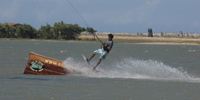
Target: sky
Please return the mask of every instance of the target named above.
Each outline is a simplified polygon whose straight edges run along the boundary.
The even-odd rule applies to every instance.
[[[0,23],[14,23],[29,24],[38,29],[43,25],[50,24],[52,27],[55,22],[62,21],[67,24],[77,24],[83,27],[87,27],[86,22],[88,26],[93,28],[99,32],[125,33],[147,33],[147,28],[152,28],[154,33],[161,33],[159,32],[168,33],[178,33],[181,31],[185,33],[200,33],[200,12],[199,14],[200,6],[200,0],[5,0],[1,0],[0,7]],[[70,5],[69,1],[75,8],[75,9]],[[80,17],[75,10],[76,9],[80,15]],[[81,19],[84,18],[85,22]]]

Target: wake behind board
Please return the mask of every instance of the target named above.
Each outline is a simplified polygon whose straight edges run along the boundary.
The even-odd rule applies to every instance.
[[[87,60],[86,56],[82,54],[82,56],[85,61],[89,66],[90,64]],[[91,71],[97,72],[101,72],[97,70],[95,70],[92,68],[94,67],[88,67],[92,69],[93,70]]]

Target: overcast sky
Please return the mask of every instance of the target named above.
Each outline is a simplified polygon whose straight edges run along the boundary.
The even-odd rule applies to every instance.
[[[200,0],[70,0],[70,1],[84,19],[89,26],[94,28],[99,32],[129,33],[146,33],[148,28],[152,28],[154,32],[169,32],[178,33],[181,31],[185,33],[200,33]],[[67,0],[1,0],[0,7],[0,23],[18,23],[25,24],[23,23],[29,24],[38,29],[42,25],[46,25],[46,23],[50,24],[52,27],[55,22],[63,21],[67,24],[78,24],[83,27],[87,27],[86,25],[71,6]]]

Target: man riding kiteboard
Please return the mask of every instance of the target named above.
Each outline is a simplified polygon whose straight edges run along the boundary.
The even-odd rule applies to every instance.
[[[105,59],[108,54],[111,50],[113,46],[114,42],[113,41],[113,37],[115,37],[111,34],[108,34],[108,38],[105,43],[102,43],[102,48],[98,49],[94,51],[89,59],[87,59],[87,61],[90,65],[89,61],[90,62],[92,58],[96,55],[100,55],[99,60],[95,67],[93,67],[93,70],[95,70],[97,66],[101,63],[101,61]]]

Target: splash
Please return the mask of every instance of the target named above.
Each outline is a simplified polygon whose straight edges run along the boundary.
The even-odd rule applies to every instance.
[[[63,63],[66,68],[71,72],[71,75],[84,76],[88,77],[105,78],[123,78],[140,79],[159,80],[166,80],[177,81],[196,82],[200,82],[200,79],[188,74],[187,72],[180,68],[177,68],[171,67],[160,62],[152,60],[139,60],[131,58],[122,59],[122,60],[114,64],[109,65],[104,68],[104,66],[99,66],[98,69],[100,71],[99,73],[95,72],[93,72],[89,66],[84,62],[77,62],[72,58],[67,58]]]
[[[94,73],[88,65],[84,62],[76,62],[73,58],[69,57],[71,58],[67,58],[63,63],[65,67],[69,70],[71,75],[73,75],[80,76],[78,75],[83,76],[89,76],[93,74],[94,74]]]

